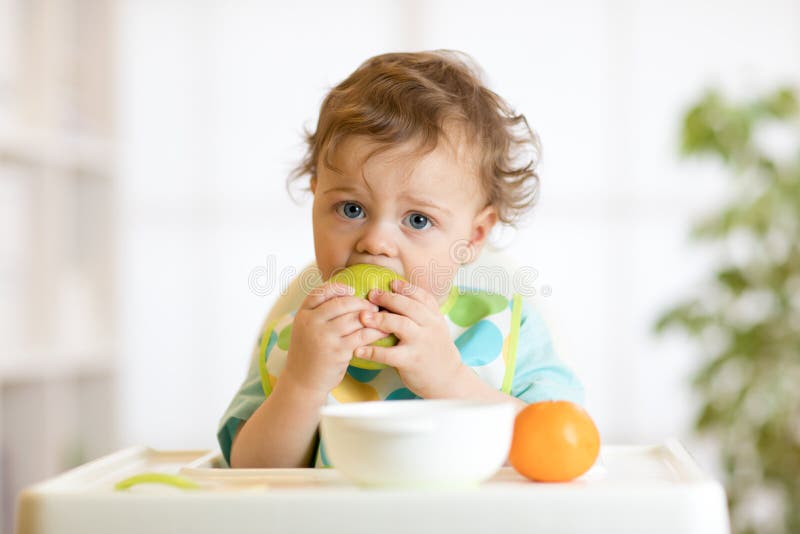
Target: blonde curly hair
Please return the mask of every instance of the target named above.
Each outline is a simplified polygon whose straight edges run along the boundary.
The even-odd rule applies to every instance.
[[[541,152],[538,137],[530,128],[524,115],[518,114],[499,96],[484,85],[480,68],[467,54],[449,49],[411,53],[387,53],[367,59],[347,78],[328,93],[321,107],[315,132],[305,131],[306,153],[300,164],[293,170],[286,183],[291,194],[291,184],[304,178],[314,179],[319,161],[334,170],[331,155],[346,136],[363,135],[377,142],[380,146],[368,156],[407,141],[419,141],[418,149],[423,155],[435,149],[440,138],[445,135],[445,124],[458,124],[469,142],[480,151],[477,158],[479,179],[486,196],[486,204],[495,207],[499,221],[514,227],[538,198],[539,177],[535,170]]]

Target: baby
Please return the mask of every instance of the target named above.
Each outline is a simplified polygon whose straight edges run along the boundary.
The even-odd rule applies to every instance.
[[[309,291],[298,310],[265,327],[254,352],[249,373],[220,422],[218,437],[225,460],[233,467],[301,467],[330,465],[318,433],[321,406],[333,403],[373,400],[456,398],[509,401],[520,409],[528,403],[555,398],[583,403],[583,387],[554,354],[548,331],[539,315],[517,295],[503,295],[451,284],[461,264],[477,257],[495,223],[513,224],[533,204],[539,180],[534,169],[537,144],[524,116],[515,114],[501,98],[482,84],[476,67],[465,54],[448,51],[392,53],[370,58],[328,94],[322,105],[316,130],[307,136],[307,154],[291,179],[308,177],[313,199],[313,225],[316,265],[323,281],[347,266],[362,263],[390,268],[408,281],[394,281],[390,292],[372,291],[366,300],[353,296],[353,289],[341,283],[325,283]],[[388,366],[371,370],[350,365],[353,356]],[[399,341],[390,347],[371,345],[391,332]]]

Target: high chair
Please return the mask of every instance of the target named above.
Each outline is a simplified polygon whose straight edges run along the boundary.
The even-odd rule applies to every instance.
[[[671,439],[660,445],[602,445],[597,463],[586,474],[568,483],[533,483],[509,467],[502,467],[493,477],[473,489],[394,489],[361,487],[346,479],[337,469],[224,469],[219,451],[161,451],[142,446],[125,449],[28,488],[19,497],[16,534],[87,534],[113,532],[117,534],[190,532],[197,534],[282,532],[371,533],[438,533],[533,532],[640,534],[730,534],[725,494],[720,484],[704,473],[679,441]],[[511,282],[518,266],[503,252],[486,249],[475,263],[465,266],[456,281],[472,281],[471,288],[491,282],[492,272]],[[298,307],[305,296],[297,277],[270,310],[266,322]]]

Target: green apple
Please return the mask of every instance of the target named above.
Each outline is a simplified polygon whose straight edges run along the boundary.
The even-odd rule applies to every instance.
[[[370,290],[375,289],[391,292],[390,284],[394,279],[406,280],[401,276],[392,270],[372,264],[356,264],[335,273],[328,281],[347,284],[355,289],[355,296],[366,299]],[[387,365],[353,357],[350,365],[364,369],[376,370],[385,368]],[[376,341],[371,345],[387,347],[395,345],[398,341],[395,335],[391,334]]]

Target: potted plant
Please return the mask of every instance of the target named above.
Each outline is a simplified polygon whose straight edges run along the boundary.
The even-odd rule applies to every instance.
[[[715,159],[723,164],[730,177],[730,195],[723,207],[693,225],[692,240],[718,248],[721,258],[715,272],[702,284],[703,289],[661,315],[654,326],[657,333],[673,328],[687,333],[703,358],[691,382],[702,402],[695,419],[695,430],[719,444],[734,533],[800,533],[800,126],[797,97],[791,89],[780,89],[762,97],[739,103],[730,103],[717,92],[709,92],[687,111],[682,124],[682,149],[683,155]],[[791,147],[777,155],[775,146]]]

